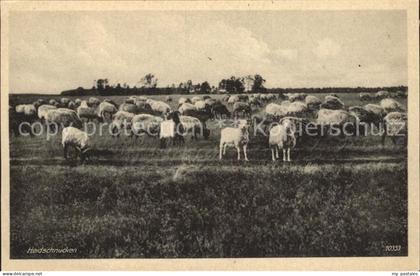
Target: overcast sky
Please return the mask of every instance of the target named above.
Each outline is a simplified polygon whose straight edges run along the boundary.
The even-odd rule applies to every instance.
[[[81,86],[91,88],[97,78],[108,78],[112,83],[125,82],[133,87],[146,73],[153,73],[159,80],[159,87],[191,79],[195,83],[207,80],[212,85],[217,85],[221,78],[259,73],[267,80],[266,87],[388,86],[407,84],[407,47],[406,16],[404,11],[268,11],[160,12],[123,11],[119,12],[14,12],[10,18],[10,84],[12,93],[56,93]]]

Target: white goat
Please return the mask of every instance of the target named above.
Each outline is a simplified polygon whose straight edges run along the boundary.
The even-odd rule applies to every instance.
[[[295,130],[295,125],[289,118],[285,118],[280,121],[280,124],[276,125],[270,129],[269,140],[269,146],[271,147],[272,155],[272,160],[275,161],[279,156],[279,149],[283,149],[283,161],[291,161],[290,156],[290,149],[295,147],[296,143]]]
[[[219,153],[219,159],[221,160],[223,155],[225,155],[227,146],[236,147],[238,156],[237,159],[240,160],[240,148],[243,147],[244,157],[246,161],[248,161],[247,154],[247,145],[249,141],[249,136],[248,125],[246,120],[239,120],[238,127],[234,128],[235,127],[229,127],[222,129],[221,133]]]

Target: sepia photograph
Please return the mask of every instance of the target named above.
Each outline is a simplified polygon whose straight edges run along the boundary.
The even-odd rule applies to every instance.
[[[7,255],[10,260],[183,259],[357,257],[408,257],[419,252],[409,250],[409,180],[418,159],[418,87],[411,86],[408,9],[281,9],[255,8],[237,3],[237,8],[169,8],[11,9],[7,10],[7,25],[2,31],[2,177],[6,177],[7,214],[7,229],[1,233],[7,232]],[[7,46],[7,61],[3,60],[3,43]],[[418,194],[418,179],[414,179],[414,193]],[[7,70],[7,87],[3,81]]]

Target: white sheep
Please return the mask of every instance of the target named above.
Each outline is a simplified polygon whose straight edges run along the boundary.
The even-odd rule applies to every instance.
[[[386,113],[395,112],[401,112],[405,111],[402,105],[397,101],[393,99],[389,98],[385,98],[380,101],[380,106],[384,109]]]
[[[98,119],[98,116],[95,107],[91,107],[89,106],[87,101],[82,101],[80,105],[77,109],[77,114],[82,120],[83,118],[86,119],[88,121],[96,119]]]
[[[287,111],[287,106],[277,104],[273,103],[269,103],[265,108],[265,113],[269,115],[276,116],[282,116],[286,115]]]
[[[139,136],[146,134],[150,136],[156,136],[159,131],[159,128],[160,124],[163,120],[161,117],[148,114],[138,114],[133,117],[132,122],[131,130],[134,135]]]
[[[32,116],[36,115],[37,111],[37,110],[33,104],[20,104],[22,105],[17,105],[15,109],[17,113],[20,113],[26,116]]]
[[[206,139],[207,139],[209,135],[209,131],[206,127],[206,125],[201,122],[198,118],[190,116],[186,116],[180,115],[182,116],[179,116],[181,124],[182,124],[184,133],[181,135],[187,135],[185,134],[191,133],[192,135],[192,139],[197,139],[199,133],[200,134]]]
[[[178,101],[178,105],[180,106],[185,103],[191,103],[191,102],[188,98],[182,97],[180,97]]]
[[[73,146],[74,147],[79,151],[81,160],[84,161],[84,160],[87,156],[88,151],[91,149],[91,143],[89,137],[87,133],[77,128],[73,127],[69,126],[71,127],[65,127],[62,131],[62,144],[64,151],[64,158],[67,159],[68,157],[68,152],[69,146]]]
[[[183,103],[178,109],[178,111],[182,114],[183,114],[188,110],[196,110],[196,106],[190,103]]]
[[[98,116],[99,117],[104,121],[107,119],[107,116],[112,117],[112,115],[116,113],[118,110],[116,107],[116,106],[109,102],[104,101],[102,102],[101,102],[97,110]]]
[[[195,96],[191,98],[191,103],[194,104],[199,101],[200,101],[204,100],[202,96]]]
[[[295,147],[296,143],[296,139],[295,134],[296,128],[294,124],[291,120],[287,118],[283,118],[280,122],[281,123],[274,126],[270,129],[269,138],[269,145],[271,149],[272,155],[272,161],[275,161],[279,156],[279,149],[283,149],[283,161],[291,162],[290,155],[290,149]]]
[[[53,105],[43,104],[45,105],[41,105],[38,109],[38,118],[42,121],[44,121],[49,110],[56,109],[57,109],[57,107]]]
[[[207,106],[204,100],[202,100],[195,102],[195,104],[194,105],[197,110],[201,110],[206,109],[206,105]]]
[[[171,110],[170,106],[166,103],[162,101],[152,100],[153,99],[148,99],[147,98],[146,103],[148,103],[153,111],[160,113],[164,115],[170,112]]]
[[[236,147],[238,156],[237,159],[240,160],[240,148],[243,147],[244,157],[246,161],[248,161],[247,154],[247,145],[249,141],[249,136],[248,125],[246,120],[239,120],[238,127],[227,127],[221,130],[221,134],[219,150],[219,159],[221,160],[223,155],[225,155],[227,146]]]
[[[111,124],[111,131],[114,136],[119,136],[122,129],[127,129],[131,128],[132,119],[134,118],[135,114],[129,112],[123,111],[119,111],[113,115],[113,120]]]

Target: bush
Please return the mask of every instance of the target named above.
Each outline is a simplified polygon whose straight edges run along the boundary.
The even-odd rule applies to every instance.
[[[183,166],[163,171],[158,167],[97,167],[11,166],[11,258],[93,258],[138,257],[142,258],[173,257],[254,257],[305,256],[382,256],[388,254],[384,249],[385,245],[398,244],[403,245],[399,255],[407,255],[407,169],[404,163],[377,164],[367,165],[334,165],[254,166]],[[47,247],[60,248],[77,248],[77,254],[49,255],[35,255],[27,253],[28,248]]]

